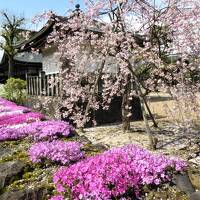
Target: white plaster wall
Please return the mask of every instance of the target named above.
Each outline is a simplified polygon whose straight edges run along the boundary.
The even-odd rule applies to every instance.
[[[42,64],[43,66],[43,70],[47,75],[50,74],[58,73],[60,68],[62,64],[59,60],[58,56],[56,56],[56,48],[51,48],[43,50],[42,54],[43,54]]]
[[[84,69],[86,72],[93,72],[97,70],[98,70],[98,69],[101,65],[102,64],[102,60],[100,58],[96,57],[94,60],[89,58],[89,56],[87,59],[83,59],[81,55],[80,54],[80,59],[77,63],[76,65],[80,70],[80,62],[82,66],[85,66]],[[112,73],[117,73],[117,71],[119,67],[117,63],[116,64],[116,59],[114,57],[110,56],[109,56],[106,61],[105,64],[104,69],[109,72]]]

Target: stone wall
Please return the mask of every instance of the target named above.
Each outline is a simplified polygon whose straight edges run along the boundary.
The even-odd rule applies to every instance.
[[[29,96],[26,105],[28,107],[34,108],[36,110],[45,114],[51,118],[56,119],[60,119],[61,117],[58,112],[59,108],[59,97],[51,97],[39,96],[41,97],[33,96]],[[118,97],[114,98],[110,106],[109,110],[104,110],[100,108],[98,111],[94,111],[91,115],[96,121],[98,125],[106,124],[110,123],[121,122],[121,117],[122,119],[121,112],[121,105],[122,99],[121,97]],[[136,120],[141,120],[142,118],[140,103],[138,98],[134,98],[132,102],[132,112],[133,114],[131,119],[135,121]],[[87,126],[92,126],[92,122],[88,122]],[[66,117],[65,120],[67,121]],[[43,105],[45,104],[46,106]]]

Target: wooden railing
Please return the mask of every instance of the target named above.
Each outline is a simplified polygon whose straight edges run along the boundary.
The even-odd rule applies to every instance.
[[[26,77],[27,83],[27,91],[29,95],[33,95],[38,96],[38,95],[43,96],[60,96],[60,82],[58,81],[59,77],[59,74],[44,75],[46,74],[44,72],[40,72],[39,75],[40,76],[31,76],[27,75]]]

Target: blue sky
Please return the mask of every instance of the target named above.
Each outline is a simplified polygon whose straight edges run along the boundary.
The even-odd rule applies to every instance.
[[[53,10],[55,12],[60,15],[67,15],[67,11],[70,9],[75,9],[75,4],[80,4],[83,8],[83,4],[82,1],[84,0],[74,0],[75,3],[73,4],[70,3],[70,0],[0,0],[0,11],[8,11],[8,13],[17,15],[25,17],[27,19],[26,24],[26,28],[29,29],[39,29],[43,26],[41,25],[37,26],[33,26],[31,23],[31,19],[36,15],[45,11]],[[0,61],[2,56],[2,51],[0,49]],[[0,18],[0,22],[1,24],[1,20]]]
[[[0,0],[0,11],[5,10],[12,14],[25,16],[24,17],[27,19],[26,25],[27,23],[26,28],[32,28],[34,29],[36,27],[32,27],[29,22],[31,21],[31,20],[36,14],[41,13],[44,11],[47,11],[52,10],[58,14],[61,15],[67,15],[67,11],[70,9],[74,9],[75,8],[75,4],[80,4],[82,9],[83,9],[83,0],[73,0],[74,4],[70,3],[72,1],[70,0]],[[160,0],[156,0],[157,3],[159,3],[162,1]],[[0,18],[0,22],[1,24],[1,20]]]
[[[10,12],[8,13],[12,13],[17,15],[21,15],[25,17],[26,19],[30,21],[35,15],[44,11],[52,10],[56,12],[57,14],[61,15],[65,15],[67,14],[67,10],[72,9],[74,9],[74,5],[70,3],[70,0],[0,0],[0,10],[6,10]],[[76,3],[82,4],[82,0],[75,0],[75,4],[78,4]]]
[[[60,14],[65,14],[66,12],[72,5],[70,2],[70,0],[0,0],[0,10],[4,10],[5,9],[17,14],[24,13],[27,17],[34,16],[36,13],[41,12],[45,10],[53,10],[59,13]],[[82,0],[77,0],[74,2],[81,4]]]
[[[39,29],[43,26],[41,25],[40,25],[36,27],[34,26],[30,23],[32,18],[37,14],[44,12],[42,11],[47,11],[52,10],[58,14],[59,15],[67,15],[67,11],[70,9],[74,9],[75,8],[75,4],[80,4],[83,9],[83,0],[74,0],[73,4],[70,3],[70,0],[0,0],[0,11],[5,10],[12,14],[25,16],[24,17],[27,19],[26,24],[26,28],[29,29]],[[155,1],[160,3],[161,0],[157,0]],[[1,55],[2,53],[0,50],[0,58],[1,60]],[[1,24],[1,20],[0,18],[0,22]]]

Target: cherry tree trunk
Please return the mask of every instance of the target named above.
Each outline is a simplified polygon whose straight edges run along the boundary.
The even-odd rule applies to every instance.
[[[130,94],[129,96],[130,92],[130,84],[129,82],[126,86],[124,94],[122,98],[122,107],[121,105],[122,113],[122,128],[123,132],[125,132],[129,130],[130,130],[130,117],[128,115],[130,111],[129,112],[130,102],[129,98]]]
[[[156,147],[153,136],[151,132],[150,127],[148,121],[147,114],[144,106],[144,102],[142,98],[141,99],[141,106],[143,117],[143,118],[145,125],[146,131],[148,135],[149,141],[149,147],[151,150],[155,150],[156,148]]]
[[[155,150],[156,148],[156,144],[154,140],[154,138],[149,125],[147,114],[145,109],[145,105],[144,101],[145,102],[140,86],[137,82],[136,85],[136,91],[138,94],[140,99],[142,112],[143,118],[145,125],[146,131],[148,135],[149,141],[149,147],[151,150]]]
[[[128,64],[128,69],[129,69],[132,75],[135,80],[136,93],[137,93],[140,99],[142,112],[143,116],[143,118],[145,125],[146,131],[148,135],[149,141],[149,147],[151,150],[155,150],[156,148],[156,143],[153,137],[153,135],[150,129],[150,127],[148,121],[147,115],[145,110],[144,103],[145,101],[144,96],[140,87],[140,81],[137,76],[133,70],[132,66],[130,62],[128,62],[129,66]]]
[[[13,57],[12,56],[8,56],[8,78],[13,77],[14,73],[13,71],[14,67],[13,64],[14,66]]]
[[[95,95],[98,85],[98,83],[102,75],[103,70],[105,65],[106,59],[104,59],[101,64],[100,68],[99,68],[97,76],[96,76],[93,88],[91,92],[91,94],[89,98],[86,106],[85,111],[83,118],[84,124],[86,124],[87,120],[86,121],[87,116],[89,113],[90,108],[92,101],[92,100]],[[84,127],[80,127],[80,132],[84,133]]]

